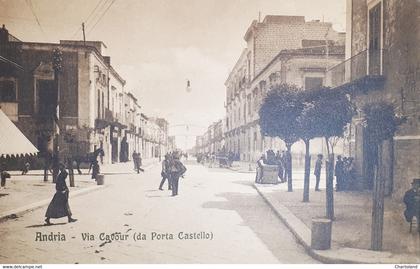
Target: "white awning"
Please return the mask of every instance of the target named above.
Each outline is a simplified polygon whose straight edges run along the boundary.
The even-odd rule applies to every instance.
[[[34,155],[39,152],[36,147],[29,141],[15,125],[4,113],[0,108],[0,157],[9,157],[16,156],[14,157],[29,155]]]

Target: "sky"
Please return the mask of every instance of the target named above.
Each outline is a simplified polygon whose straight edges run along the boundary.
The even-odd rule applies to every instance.
[[[337,31],[345,31],[345,0],[71,0],[0,0],[0,24],[5,24],[9,32],[23,41],[56,43],[64,39],[82,39],[81,23],[86,22],[86,40],[102,40],[107,46],[106,54],[111,57],[111,64],[127,82],[126,89],[136,95],[146,115],[165,117],[170,123],[169,133],[177,136],[177,145],[182,148],[194,146],[195,136],[204,133],[208,125],[225,117],[225,89],[224,82],[246,44],[243,37],[249,25],[261,15],[261,20],[267,15],[302,15],[308,20],[318,19],[331,22]],[[187,79],[191,82],[191,92],[186,91]]]

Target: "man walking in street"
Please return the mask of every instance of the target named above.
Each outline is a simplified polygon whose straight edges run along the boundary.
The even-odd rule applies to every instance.
[[[134,169],[138,174],[140,171],[144,172],[144,169],[141,168],[142,161],[140,153],[137,153],[135,150],[132,155],[134,165]]]
[[[179,159],[179,153],[175,152],[170,162],[169,169],[170,176],[170,180],[172,187],[172,196],[174,196],[178,195],[178,187],[179,179],[182,175],[182,178],[185,172],[186,172],[186,168]]]
[[[314,173],[315,177],[316,175],[316,180],[315,191],[320,191],[319,186],[321,172],[322,164],[323,155],[321,154],[316,155],[318,156],[315,166]]]
[[[170,155],[166,154],[163,161],[162,162],[162,169],[161,173],[162,179],[159,186],[159,190],[163,190],[162,188],[164,184],[166,179],[167,179],[168,183],[168,190],[171,190],[171,182],[169,174],[169,165],[170,159],[169,161],[169,156]]]
[[[132,154],[132,157],[134,169],[136,172],[137,168],[137,153],[135,149]]]

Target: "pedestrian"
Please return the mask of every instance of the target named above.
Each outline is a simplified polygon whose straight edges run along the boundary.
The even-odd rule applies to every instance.
[[[168,182],[168,190],[171,190],[171,182],[169,174],[169,165],[170,159],[169,161],[169,156],[170,155],[166,154],[163,161],[162,162],[162,168],[161,173],[162,179],[159,186],[159,190],[163,190],[162,188],[166,179]]]
[[[258,183],[262,183],[263,175],[264,171],[264,167],[266,163],[266,159],[264,154],[262,154],[260,158],[257,162],[257,168],[255,182]]]
[[[406,210],[404,212],[404,216],[407,222],[412,223],[413,218],[416,217],[418,223],[420,222],[420,179],[413,179],[412,184],[411,182],[412,187],[407,191],[406,192],[403,198],[403,202],[404,202],[406,206]],[[418,230],[420,233],[420,228],[419,224],[417,224]],[[410,229],[411,231],[411,226]]]
[[[137,171],[137,166],[138,168],[137,163],[137,153],[135,149],[132,154],[133,165],[133,169],[136,171]]]
[[[282,155],[281,157],[280,151],[277,151],[276,156],[275,155],[276,159],[276,160],[278,167],[278,177],[280,178],[280,182],[282,183],[285,182],[284,177],[284,165],[282,159]]]
[[[319,186],[321,172],[322,164],[323,155],[322,154],[318,154],[317,157],[318,157],[315,165],[314,174],[316,176],[316,180],[315,191],[320,191]]]
[[[135,167],[135,170],[138,174],[140,171],[144,172],[144,169],[141,168],[142,162],[141,154],[139,153],[134,152],[133,154],[133,158]]]
[[[92,161],[89,168],[89,172],[92,168],[92,174],[91,178],[96,180],[97,179],[97,175],[101,174],[100,173],[100,168],[99,163],[96,159]]]
[[[23,172],[20,174],[25,175],[29,172],[30,167],[30,163],[26,161],[23,167],[22,168],[21,172]]]
[[[47,225],[51,225],[50,219],[54,218],[68,217],[68,223],[77,221],[77,219],[72,218],[72,213],[70,209],[68,200],[69,198],[69,190],[66,183],[66,179],[68,174],[65,168],[64,164],[60,163],[59,168],[60,172],[57,178],[56,185],[56,192],[47,209],[45,216],[46,217],[45,222]]]
[[[340,154],[339,156],[338,154],[336,163],[335,168],[336,184],[336,191],[341,191],[344,189],[343,186],[344,166],[344,164]]]
[[[179,153],[175,152],[170,162],[169,167],[170,179],[172,187],[172,196],[174,196],[178,195],[178,190],[179,178],[183,176],[187,169],[186,168],[179,159]]]
[[[11,176],[8,172],[4,171],[1,171],[0,174],[1,180],[1,184],[0,186],[3,188],[5,188],[6,183],[6,179],[9,178],[11,178]]]

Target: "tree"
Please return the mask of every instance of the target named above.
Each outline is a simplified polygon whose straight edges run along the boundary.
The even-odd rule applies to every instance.
[[[326,217],[332,220],[334,219],[334,188],[333,184],[334,180],[334,147],[337,142],[339,137],[343,137],[346,128],[356,114],[356,108],[347,95],[341,92],[325,87],[312,91],[308,93],[308,99],[312,101],[314,109],[311,111],[316,115],[311,115],[312,122],[315,126],[315,133],[320,137],[324,137],[327,147],[328,157],[326,163]]]
[[[375,172],[373,194],[371,237],[371,250],[382,250],[383,228],[384,205],[385,187],[385,180],[381,172],[382,162],[382,145],[384,141],[392,139],[399,125],[405,121],[405,118],[396,117],[395,109],[393,105],[384,101],[377,101],[377,102],[365,104],[362,109],[364,116],[364,121],[366,137],[378,150],[378,155],[375,164],[376,167]]]
[[[309,139],[316,137],[323,137],[326,141],[328,155],[328,159],[326,163],[326,180],[327,184],[326,199],[327,202],[326,211],[327,218],[334,219],[333,200],[333,187],[334,165],[334,145],[337,137],[343,137],[346,126],[351,122],[352,118],[356,113],[355,107],[346,94],[326,87],[319,88],[303,92],[303,100],[305,107],[299,120],[301,128],[300,132],[300,136],[303,140],[307,139],[307,157],[305,158],[305,174],[304,197],[304,202],[309,200],[309,167],[310,163],[309,150]],[[306,162],[309,163],[307,168]]]
[[[309,202],[310,169],[311,158],[310,153],[310,140],[316,137],[320,136],[318,127],[316,123],[318,119],[318,112],[319,108],[317,102],[308,96],[307,91],[305,91],[300,94],[299,101],[302,102],[303,109],[301,113],[298,118],[298,122],[299,124],[297,132],[299,137],[305,144],[305,154],[304,177],[303,202]]]
[[[294,85],[284,84],[280,84],[270,90],[264,99],[259,111],[259,122],[262,136],[278,137],[285,142],[287,150],[286,163],[286,170],[288,177],[288,190],[289,192],[293,191],[292,182],[292,168],[291,147],[299,138],[296,132],[299,126],[298,118],[303,110],[303,105],[299,100],[299,93],[301,89]]]

